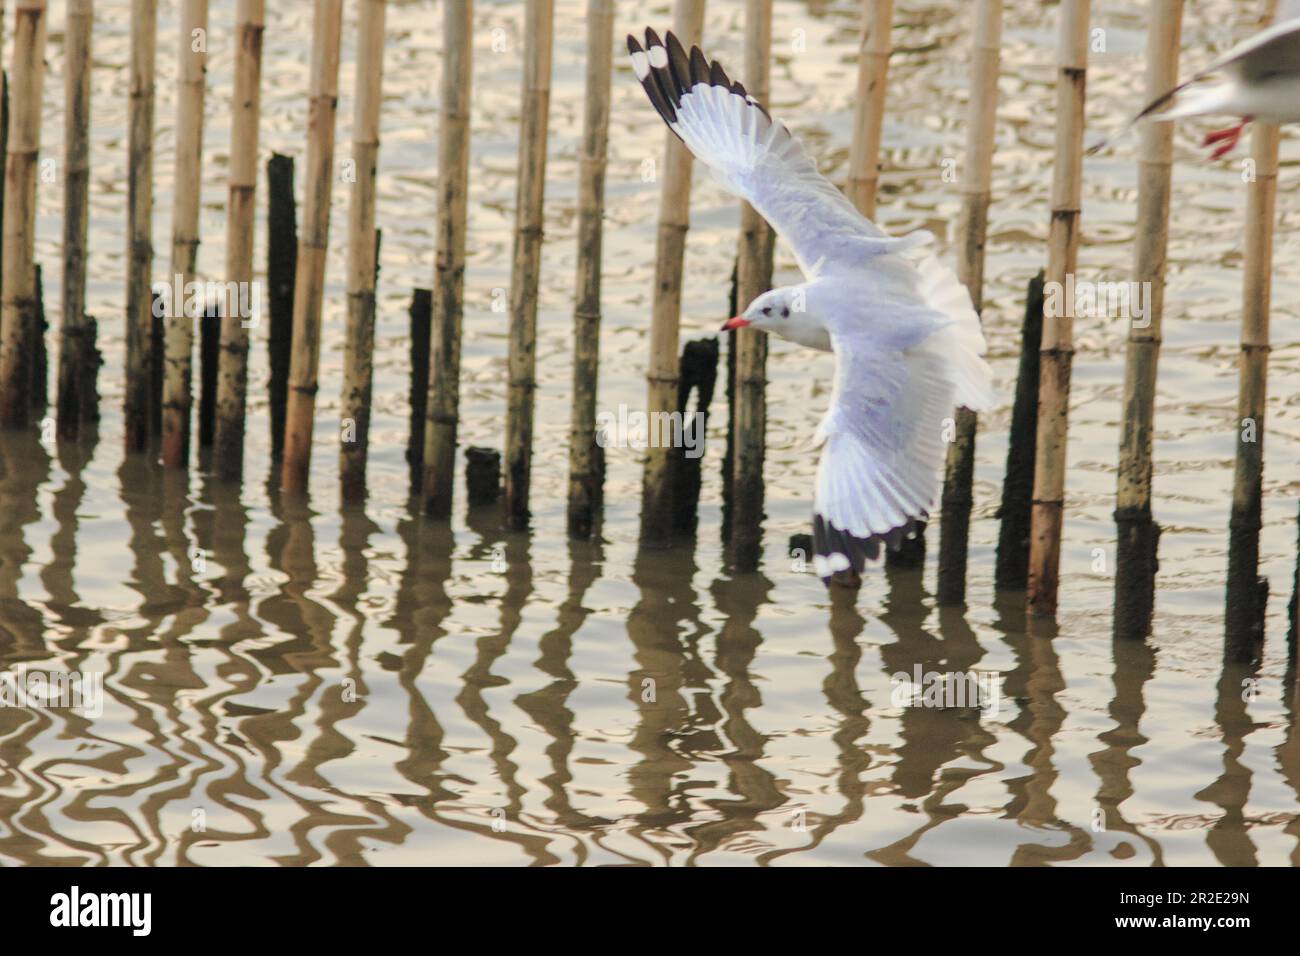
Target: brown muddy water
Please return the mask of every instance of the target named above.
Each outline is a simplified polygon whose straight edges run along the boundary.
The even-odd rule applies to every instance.
[[[271,488],[264,342],[256,343],[243,491],[160,471],[122,453],[127,2],[97,3],[89,308],[101,321],[104,416],[97,440],[70,447],[10,433],[0,443],[0,661],[7,668],[103,674],[103,713],[0,707],[0,863],[89,864],[1159,864],[1290,865],[1300,861],[1300,737],[1284,638],[1300,478],[1300,137],[1284,136],[1276,258],[1261,572],[1272,581],[1265,658],[1257,669],[1221,669],[1223,585],[1233,455],[1245,151],[1209,164],[1194,146],[1209,124],[1180,127],[1156,449],[1156,516],[1165,525],[1154,633],[1147,646],[1111,642],[1113,509],[1125,319],[1078,318],[1061,609],[1056,627],[1026,626],[1021,595],[993,595],[993,548],[1024,285],[1046,260],[1055,5],[1008,3],[985,315],[1004,404],[980,423],[968,610],[936,609],[933,560],[923,574],[870,573],[856,602],[832,598],[785,554],[790,533],[807,530],[814,459],[804,448],[829,394],[830,360],[775,341],[770,366],[767,552],[762,574],[735,578],[721,564],[718,472],[724,413],[713,416],[698,539],[669,551],[638,551],[639,456],[610,448],[606,516],[598,542],[568,542],[564,526],[576,176],[585,29],[582,0],[558,0],[541,316],[533,529],[505,535],[492,512],[466,515],[461,495],[450,526],[411,517],[406,500],[407,300],[431,279],[440,11],[431,0],[390,3],[378,215],[383,232],[370,499],[365,509],[339,510],[336,474],[347,189],[336,189],[311,502],[281,502]],[[523,4],[477,0],[462,442],[501,446],[507,318],[492,307],[508,285]],[[960,203],[943,161],[961,158],[970,29],[960,0],[898,2],[880,218],[890,230],[949,230]],[[642,180],[643,162],[661,157],[665,131],[620,61],[611,130],[600,409],[642,408],[658,187]],[[860,4],[851,0],[776,0],[772,112],[788,120],[833,178],[846,174]],[[1134,139],[1087,163],[1080,279],[1128,280],[1135,205]],[[303,155],[310,3],[268,3],[262,149]],[[723,316],[738,224],[737,204],[697,174],[685,276],[684,335],[709,335]],[[233,2],[212,3],[201,272],[215,278],[223,257]],[[1145,4],[1095,0],[1106,51],[1092,55],[1089,135],[1117,127],[1139,97]],[[161,2],[155,277],[167,275],[177,10]],[[892,698],[891,674],[975,670],[999,676],[996,709],[911,707]],[[1252,31],[1257,3],[1193,0],[1187,4],[1184,70]],[[41,185],[39,249],[50,317],[57,316],[62,185]],[[45,155],[61,156],[63,8],[52,2]],[[741,63],[742,3],[710,0],[707,46],[729,66]],[[354,8],[348,4],[339,130],[341,158],[350,135]],[[618,32],[671,22],[669,3],[620,2]],[[778,249],[778,282],[795,277],[792,257]]]

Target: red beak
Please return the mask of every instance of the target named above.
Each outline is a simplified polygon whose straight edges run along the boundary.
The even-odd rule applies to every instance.
[[[727,331],[742,328],[749,326],[751,322],[741,316],[737,316],[726,321],[723,325],[721,331]]]

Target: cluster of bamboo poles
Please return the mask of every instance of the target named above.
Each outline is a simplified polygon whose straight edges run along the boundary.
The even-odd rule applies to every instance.
[[[271,291],[272,313],[291,311],[291,339],[283,322],[272,324],[273,443],[285,492],[307,491],[320,363],[322,301],[329,234],[343,0],[314,0],[304,199],[299,223],[271,196],[271,254],[293,278]],[[457,444],[469,160],[473,0],[444,3],[435,266],[417,358],[411,454],[415,501],[432,517],[450,515]],[[125,438],[130,451],[158,450],[164,466],[184,469],[190,461],[196,315],[158,316],[151,283],[157,1],[131,0]],[[1073,343],[1070,312],[1043,314],[1041,277],[1031,291],[1010,447],[996,579],[1000,587],[1027,588],[1028,607],[1039,616],[1056,614],[1065,494],[1067,430]],[[1117,497],[1116,631],[1145,635],[1153,605],[1157,529],[1151,513],[1151,451],[1171,188],[1172,126],[1147,125],[1141,137],[1135,278],[1152,288],[1150,320],[1130,326]],[[33,253],[46,26],[45,0],[17,0],[6,124],[0,305],[0,425],[24,428],[38,405],[39,290]],[[553,0],[526,0],[516,208],[511,285],[503,504],[511,527],[528,523],[536,377],[536,332],[553,33]],[[588,0],[586,105],[580,149],[568,523],[571,534],[589,536],[598,522],[604,462],[596,438],[602,228],[614,37],[612,0]],[[386,0],[359,0],[347,250],[347,325],[341,420],[340,483],[345,502],[365,498],[378,249],[375,212]],[[63,298],[57,401],[59,435],[73,439],[94,416],[95,322],[85,314],[92,0],[69,0],[65,36],[65,204]],[[665,133],[647,373],[647,413],[681,412],[691,387],[711,395],[713,374],[686,377],[679,353],[683,263],[688,229],[692,158],[679,140]],[[728,555],[738,571],[757,569],[762,552],[766,345],[764,335],[745,329],[733,334],[729,357],[731,425],[724,478]],[[1059,8],[1054,161],[1045,281],[1065,284],[1076,268],[1080,234],[1084,116],[1090,0],[1062,0]],[[959,276],[981,310],[998,98],[1003,0],[973,3],[970,91],[957,246]],[[252,284],[264,0],[237,0],[225,273],[226,283]],[[199,275],[199,215],[209,0],[180,0],[171,274],[184,284]],[[1248,216],[1239,416],[1262,438],[1278,130],[1264,126],[1256,130]],[[863,0],[858,83],[846,193],[865,216],[876,213],[894,0]],[[1263,451],[1261,438],[1239,442],[1231,521],[1228,654],[1248,658],[1260,640],[1264,589],[1256,577]],[[228,312],[204,336],[214,473],[231,481],[242,475],[251,316]],[[964,603],[977,419],[963,409],[949,447],[942,500],[938,598],[942,604]],[[652,446],[643,465],[642,538],[662,542],[680,529],[681,454]],[[1152,0],[1145,89],[1152,98],[1177,83],[1183,0]],[[742,208],[734,297],[742,308],[772,282],[773,231],[752,208]],[[746,0],[744,79],[760,101],[769,97],[772,0]],[[687,46],[702,41],[705,0],[676,0],[673,29]],[[920,535],[891,560],[913,566],[925,556]],[[270,163],[272,193],[286,172]]]

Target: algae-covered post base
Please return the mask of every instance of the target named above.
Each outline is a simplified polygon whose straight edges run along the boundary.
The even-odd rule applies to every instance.
[[[497,501],[500,496],[502,485],[501,453],[495,449],[474,446],[466,449],[466,472],[467,500],[470,507],[480,507],[492,504]]]

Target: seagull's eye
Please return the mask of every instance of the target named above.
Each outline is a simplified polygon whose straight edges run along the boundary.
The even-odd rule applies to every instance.
[[[783,318],[788,318],[790,314],[790,311],[788,307],[784,307],[781,314]]]
[[[761,314],[769,316],[771,315],[771,307],[764,307]]]

